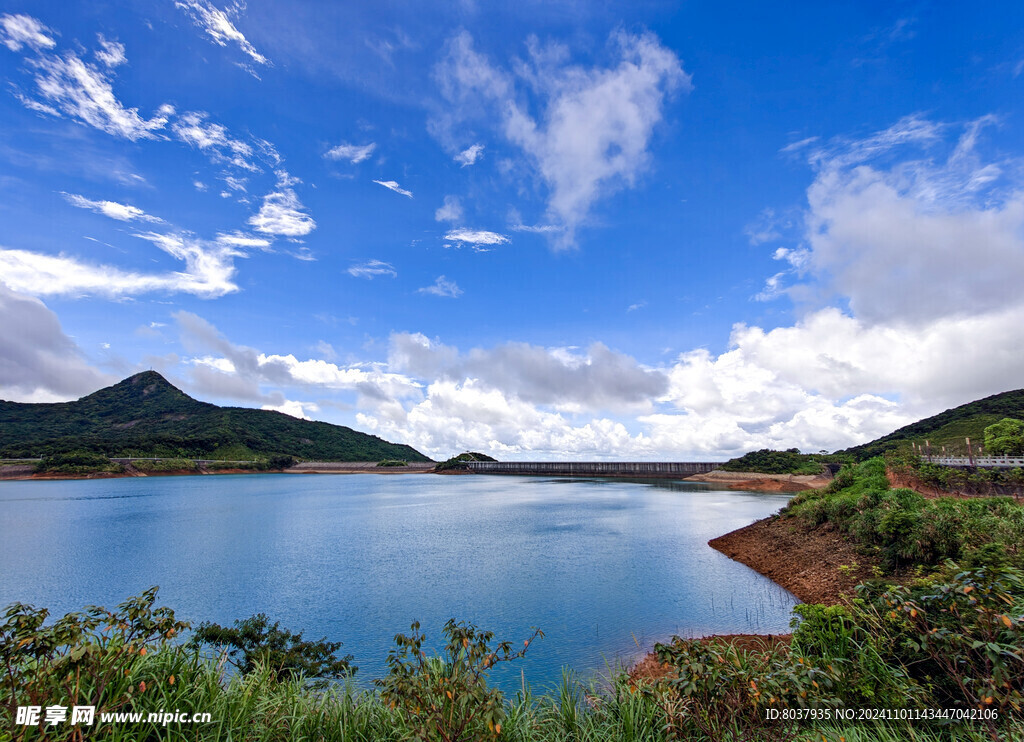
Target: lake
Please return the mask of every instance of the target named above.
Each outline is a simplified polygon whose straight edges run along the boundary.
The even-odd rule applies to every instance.
[[[634,657],[671,635],[786,631],[795,598],[777,585],[706,546],[709,539],[776,512],[790,496],[718,490],[698,483],[488,476],[267,474],[0,483],[0,607],[19,601],[50,608],[54,616],[92,604],[112,606],[153,585],[160,585],[158,604],[173,607],[179,619],[227,624],[261,611],[308,638],[345,642],[341,652],[353,654],[361,683],[380,676],[394,636],[419,619],[429,641],[436,642],[448,617],[467,620],[519,645],[536,625],[547,635],[532,646],[526,658],[500,670],[494,679],[508,691],[519,687],[520,669],[536,689],[555,684],[566,666],[587,678]]]

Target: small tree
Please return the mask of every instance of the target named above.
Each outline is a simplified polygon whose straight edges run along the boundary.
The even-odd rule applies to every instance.
[[[279,622],[270,623],[266,614],[261,613],[244,620],[235,621],[234,628],[227,628],[214,623],[205,622],[198,627],[191,642],[198,646],[206,645],[223,648],[230,662],[244,674],[251,673],[259,663],[270,668],[279,681],[304,678],[315,679],[314,685],[323,685],[327,679],[337,679],[353,675],[358,668],[351,665],[352,655],[339,658],[334,655],[343,643],[326,641],[326,637],[318,641],[303,641],[301,632],[296,634],[280,627]]]
[[[1018,456],[1024,454],[1024,421],[1011,418],[1005,418],[1000,421],[989,426],[984,429],[984,444],[986,452],[996,455]]]
[[[543,634],[538,628],[517,652],[508,641],[491,648],[493,633],[450,619],[442,629],[447,640],[444,656],[428,656],[422,649],[424,638],[417,621],[412,624],[410,635],[397,634],[395,638],[396,645],[387,658],[389,673],[386,678],[375,681],[385,702],[401,711],[414,730],[415,739],[427,742],[479,742],[498,739],[505,714],[502,692],[487,686],[487,673],[497,663],[510,661],[524,656],[531,643]]]

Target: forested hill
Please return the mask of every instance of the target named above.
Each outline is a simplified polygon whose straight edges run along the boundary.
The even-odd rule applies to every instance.
[[[409,446],[397,444],[338,425],[302,420],[274,411],[219,406],[194,400],[152,370],[135,375],[73,402],[49,404],[0,402],[0,457],[34,457],[75,450],[90,450],[110,456],[144,456],[245,459],[253,455],[288,455],[305,459],[343,461],[378,461],[392,458],[423,463],[431,460]]]
[[[965,448],[964,437],[969,437],[973,442],[982,443],[984,428],[1006,417],[1024,419],[1024,388],[998,394],[968,403],[948,410],[899,429],[874,441],[847,449],[843,453],[848,453],[861,460],[882,454],[886,451],[907,445],[912,441],[922,445],[927,438],[935,452],[943,445],[954,448]]]

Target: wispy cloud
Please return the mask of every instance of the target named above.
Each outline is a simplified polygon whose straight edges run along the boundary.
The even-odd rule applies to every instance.
[[[379,276],[384,276],[397,277],[397,272],[391,264],[377,259],[373,259],[364,263],[352,265],[347,271],[351,276],[370,279]]]
[[[323,157],[334,160],[346,160],[353,164],[357,164],[368,159],[376,148],[376,144],[372,142],[365,145],[354,145],[343,142],[327,151]]]
[[[254,151],[251,145],[229,135],[227,128],[220,124],[209,122],[207,112],[192,112],[183,113],[172,125],[171,129],[179,140],[207,154],[214,163],[227,163],[254,173],[260,169],[252,160]]]
[[[611,36],[618,58],[618,65],[588,69],[566,65],[563,50],[542,48],[536,40],[530,41],[528,61],[518,64],[513,75],[496,66],[474,49],[473,38],[464,30],[449,41],[444,58],[434,71],[447,104],[432,122],[432,130],[443,139],[450,138],[463,119],[480,118],[482,109],[498,117],[500,132],[527,155],[549,187],[548,213],[551,221],[563,227],[556,244],[562,248],[574,245],[576,228],[585,222],[595,200],[624,187],[631,187],[650,162],[648,147],[656,125],[662,120],[665,101],[676,90],[690,90],[691,82],[675,53],[663,46],[652,33],[635,35],[620,31]],[[531,91],[543,115],[535,117],[522,103]]]
[[[255,62],[262,65],[269,65],[269,60],[257,51],[254,47],[236,27],[232,21],[230,16],[239,16],[244,9],[244,5],[237,2],[231,4],[223,12],[206,0],[176,0],[175,6],[185,11],[196,26],[203,30],[217,44],[224,47],[230,42],[234,43]]]
[[[98,37],[100,48],[94,52],[97,59],[107,67],[112,68],[128,62],[125,52],[125,46],[119,42],[107,40],[101,33]]]
[[[111,67],[104,65],[104,69],[84,61],[72,50],[62,56],[48,52],[56,45],[53,39],[42,33],[43,25],[28,16],[4,16],[2,20],[6,47],[18,52],[24,44],[39,53],[29,62],[38,97],[34,98],[19,91],[15,95],[30,109],[56,116],[65,115],[109,134],[134,141],[154,138],[157,132],[166,127],[174,108],[167,104],[160,106],[155,116],[149,119],[141,118],[137,108],[126,108],[113,92]],[[99,58],[123,62],[123,48],[115,50],[101,38],[103,46],[98,54]]]
[[[484,148],[483,144],[475,144],[456,154],[454,158],[456,162],[460,163],[462,167],[473,165],[482,155]]]
[[[461,203],[458,197],[451,195],[445,195],[442,206],[435,211],[435,220],[439,222],[446,221],[456,223],[462,220],[463,216],[463,211]]]
[[[77,194],[62,193],[66,200],[75,207],[90,210],[116,220],[125,221],[141,221],[153,223],[164,223],[163,219],[149,214],[138,208],[133,206],[107,200],[94,201]]]
[[[185,263],[183,271],[154,274],[123,270],[113,266],[88,262],[62,254],[55,256],[14,249],[0,249],[0,271],[6,284],[15,290],[37,296],[78,296],[89,295],[116,298],[137,295],[156,291],[190,293],[207,299],[238,291],[232,279],[236,270],[233,259],[242,253],[225,246],[212,245],[185,234],[166,235],[149,232],[136,235],[151,242],[168,254]]]
[[[444,275],[439,275],[433,285],[418,289],[418,293],[421,293],[450,298],[457,298],[464,292],[460,289],[455,281],[447,279]]]
[[[31,16],[20,14],[14,15],[6,14],[0,17],[0,27],[2,43],[12,51],[19,52],[24,44],[36,50],[55,48],[56,42],[50,35],[54,32]]]
[[[507,244],[511,241],[505,236],[495,232],[483,230],[474,230],[463,228],[451,230],[444,235],[445,241],[468,245],[479,251],[483,251],[490,247],[503,244]]]
[[[249,219],[248,223],[259,232],[293,238],[305,236],[317,227],[315,220],[305,212],[305,208],[294,191],[290,186],[299,182],[283,171],[279,171],[277,189],[265,195],[260,211]]]
[[[413,195],[411,191],[403,189],[396,181],[388,181],[374,180],[373,182],[402,195],[413,198]]]

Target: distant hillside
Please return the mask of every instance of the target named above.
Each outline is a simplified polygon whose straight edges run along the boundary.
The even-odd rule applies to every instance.
[[[152,456],[243,459],[254,455],[284,454],[306,459],[345,461],[377,461],[397,458],[413,462],[427,462],[431,460],[409,446],[396,444],[341,426],[298,419],[278,412],[234,407],[221,407],[192,399],[155,372],[146,371],[73,402],[50,404],[29,404],[0,401],[0,457],[31,457],[75,450],[91,450],[111,456]]]
[[[848,453],[860,460],[866,459],[913,442],[923,444],[926,439],[930,442],[933,451],[939,451],[944,444],[951,452],[965,450],[965,437],[970,437],[973,443],[982,443],[984,428],[1006,417],[1024,419],[1024,388],[998,394],[959,406],[901,428],[874,441],[847,449],[843,453]]]

